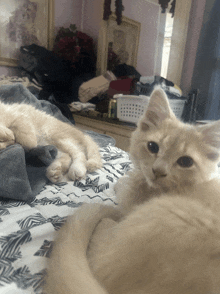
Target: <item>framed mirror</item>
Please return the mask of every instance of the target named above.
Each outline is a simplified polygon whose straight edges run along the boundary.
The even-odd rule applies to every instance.
[[[139,41],[141,27],[140,23],[129,18],[124,16],[122,18],[122,22],[119,26],[116,21],[116,16],[114,13],[110,16],[108,21],[103,20],[99,34],[98,46],[97,59],[97,76],[102,75],[108,70],[113,70],[116,65],[125,63],[132,66],[136,67]]]

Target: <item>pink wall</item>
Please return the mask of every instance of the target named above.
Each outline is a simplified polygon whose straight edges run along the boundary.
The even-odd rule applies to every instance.
[[[141,29],[139,45],[137,64],[136,70],[142,75],[147,76],[151,76],[155,74],[155,62],[157,45],[157,41],[159,25],[159,18],[160,8],[158,4],[152,3],[145,0],[138,0],[134,1],[124,1],[123,4],[125,7],[123,14],[124,15],[141,23]]]
[[[82,0],[83,22],[82,30],[94,39],[95,42],[97,42],[99,33],[100,24],[103,14],[103,9],[102,0]]]
[[[76,24],[77,28],[80,29],[81,22],[82,8],[82,1],[80,0],[55,0],[55,9],[54,14],[55,24],[55,28],[59,28],[61,26],[67,27],[72,23]]]

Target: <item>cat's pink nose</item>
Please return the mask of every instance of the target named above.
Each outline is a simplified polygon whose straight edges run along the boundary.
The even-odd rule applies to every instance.
[[[161,167],[156,167],[158,168],[152,168],[152,170],[156,178],[168,176],[167,175],[166,169],[165,169]]]

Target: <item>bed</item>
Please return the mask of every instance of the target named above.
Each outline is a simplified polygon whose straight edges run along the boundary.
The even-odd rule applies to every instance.
[[[17,167],[13,161],[14,167],[13,171],[6,165],[0,171],[0,254],[0,293],[7,293],[14,294],[43,293],[42,287],[46,270],[46,262],[50,255],[53,243],[54,235],[59,229],[65,221],[68,215],[72,214],[78,207],[84,203],[97,202],[112,205],[117,205],[117,202],[114,191],[114,185],[119,177],[123,176],[132,166],[131,162],[127,153],[114,146],[114,140],[110,137],[91,132],[89,134],[96,140],[100,147],[100,151],[103,159],[103,167],[99,170],[86,176],[86,178],[80,181],[68,182],[57,184],[53,184],[45,180],[39,180],[38,176],[34,177],[34,182],[30,183],[29,191],[23,199],[22,197],[26,192],[14,200],[17,190],[8,191],[7,188],[21,173],[21,162]],[[21,81],[15,80],[15,83],[10,84],[0,85],[0,99],[12,103],[17,102],[17,97],[21,97],[25,96],[24,103],[40,103]],[[0,152],[0,166],[3,167],[2,156],[6,162],[11,162],[12,159],[5,150]],[[53,115],[58,115],[62,117],[62,113],[52,106]],[[50,106],[49,102],[41,101],[41,107],[46,108]],[[31,180],[27,171],[26,181]],[[3,179],[8,179],[7,186],[6,186]],[[21,183],[20,181],[17,185],[17,189]]]

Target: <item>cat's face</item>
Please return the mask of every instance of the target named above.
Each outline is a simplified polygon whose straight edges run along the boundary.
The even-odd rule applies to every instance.
[[[132,136],[130,152],[133,160],[137,168],[141,170],[148,184],[152,187],[158,188],[164,191],[181,190],[189,186],[209,180],[216,176],[218,171],[217,164],[219,160],[220,134],[220,121],[217,122],[212,125],[198,126],[191,125],[180,122],[175,116],[169,106],[168,100],[165,94],[161,89],[156,89],[152,95],[146,113],[139,121],[137,129]]]
[[[0,124],[0,150],[5,148],[10,145],[15,144],[15,137],[13,132],[9,129],[3,125]]]

